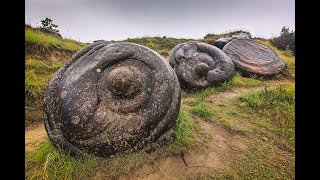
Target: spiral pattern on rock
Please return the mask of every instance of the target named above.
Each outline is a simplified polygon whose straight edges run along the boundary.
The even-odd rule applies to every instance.
[[[209,44],[204,43],[195,41],[191,41],[193,42],[182,43],[175,46],[172,50],[169,56],[170,64],[175,70],[181,85],[182,89],[193,90],[200,90],[210,86],[218,86],[225,82],[231,78],[235,70],[234,65],[230,58],[220,49]]]
[[[73,154],[84,153],[91,153],[101,157],[105,157],[119,153],[127,153],[141,150],[149,152],[161,145],[173,140],[175,123],[178,116],[181,97],[180,96],[181,91],[177,77],[168,63],[156,52],[146,47],[137,44],[124,42],[118,43],[111,43],[103,41],[98,41],[81,50],[72,57],[70,61],[57,71],[51,81],[45,94],[44,104],[45,118],[45,127],[50,140],[57,146]]]
[[[258,43],[252,40],[246,39],[234,39],[224,46],[223,51],[230,57],[233,62],[235,66],[239,71],[243,72],[243,75],[247,76],[254,75],[261,77],[271,77],[281,72],[286,68],[286,64],[279,56],[275,51],[268,47]]]

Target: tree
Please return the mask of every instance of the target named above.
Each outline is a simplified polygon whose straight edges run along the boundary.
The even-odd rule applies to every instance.
[[[289,33],[289,28],[287,28],[284,26],[281,31],[280,35],[282,36],[290,34]]]
[[[50,19],[46,17],[43,21],[42,19],[41,22],[43,28],[47,28],[54,31],[55,32],[59,32],[58,28],[57,30],[58,25],[52,23],[54,22]]]

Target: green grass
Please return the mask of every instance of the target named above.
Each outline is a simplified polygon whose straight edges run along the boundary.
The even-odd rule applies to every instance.
[[[46,48],[46,49],[51,48],[56,48],[74,52],[82,48],[85,44],[83,43],[77,42],[73,40],[68,39],[64,39],[58,38],[52,35],[50,35],[40,31],[33,28],[25,27],[25,41],[33,45],[35,45]]]
[[[247,179],[245,180],[254,179],[294,179],[295,170],[294,163],[294,156],[283,152],[279,149],[271,145],[256,141],[253,145],[252,145],[246,150],[239,153],[236,157],[234,166],[239,173],[241,179]]]
[[[46,48],[53,47],[57,47],[61,42],[62,41],[55,37],[33,29],[29,28],[25,28],[25,41],[30,43],[33,44],[40,45]]]
[[[27,179],[72,179],[89,176],[94,174],[97,164],[97,160],[92,156],[87,156],[81,155],[74,157],[67,153],[62,152],[62,151],[55,148],[53,146],[49,140],[44,141],[37,149],[26,156],[26,175]]]
[[[294,167],[295,121],[294,117],[295,97],[295,90],[294,83],[287,85],[278,85],[270,89],[251,92],[244,95],[240,98],[228,101],[223,104],[219,101],[211,102],[207,99],[204,99],[207,106],[214,112],[211,119],[216,122],[222,125],[229,131],[243,136],[250,141],[248,148],[237,151],[231,162],[231,167],[240,179],[294,179]],[[226,176],[219,174],[210,174],[207,179],[232,179],[236,178],[227,172]],[[200,104],[196,98],[189,98],[186,102],[192,109]]]
[[[25,73],[25,93],[26,97],[29,97],[35,99],[40,98],[42,94],[46,87],[45,81],[40,78],[41,77],[36,76],[35,71],[33,70],[26,70]]]
[[[272,89],[268,89],[257,92],[254,92],[244,96],[241,98],[244,103],[247,106],[257,113],[269,117],[272,121],[272,125],[276,126],[278,134],[286,140],[286,145],[290,147],[294,147],[295,139],[295,87],[293,83],[285,87],[280,87]]]
[[[235,87],[251,87],[260,86],[264,84],[264,80],[260,78],[254,77],[244,77],[238,72],[236,72],[229,81],[226,82],[219,86],[215,87],[209,87],[202,90],[198,92],[183,92],[182,97],[196,96],[198,101],[201,102],[208,98],[211,95],[216,93],[225,91],[226,90],[231,89]]]
[[[183,145],[189,146],[195,143],[196,139],[196,134],[199,130],[199,128],[194,120],[186,109],[182,108],[181,108],[179,113],[179,117],[176,122],[176,135],[177,141]]]
[[[231,80],[230,79],[230,84],[235,87],[249,87],[258,86],[263,84],[263,80],[253,76],[254,77],[243,77],[240,72],[236,72],[233,76]]]
[[[162,56],[167,57],[169,56],[169,52],[178,44],[180,43],[184,43],[190,41],[194,41],[194,39],[177,38],[163,37],[142,37],[138,38],[129,38],[125,40],[121,41],[113,41],[116,42],[130,42],[135,43],[148,47],[162,55]]]
[[[203,102],[201,103],[200,103],[197,105],[193,107],[192,108],[192,113],[205,119],[205,120],[209,120],[212,116],[213,115],[213,111]]]
[[[53,75],[63,64],[59,62],[52,61],[52,62],[48,61],[44,61],[39,59],[33,58],[28,58],[25,62],[25,115],[26,113],[25,120],[25,124],[28,125],[28,124],[42,120],[43,116],[42,110],[43,94],[46,89],[49,82]]]

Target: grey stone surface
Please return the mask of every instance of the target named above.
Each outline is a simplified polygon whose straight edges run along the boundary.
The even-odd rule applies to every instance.
[[[277,53],[268,47],[258,43],[252,40],[244,39],[235,39],[224,46],[223,50],[231,59],[233,61],[236,68],[237,69],[243,72],[244,75],[248,76],[252,75],[256,75],[260,77],[271,77],[283,71],[286,67],[286,63],[281,59]]]
[[[132,43],[114,43],[99,41],[85,47],[73,56],[70,61],[57,71],[50,82],[44,98],[45,126],[48,135],[53,144],[74,155],[80,153],[92,153],[98,156],[107,157],[119,153],[127,153],[141,150],[149,152],[165,143],[173,140],[175,134],[174,129],[180,106],[181,90],[177,77],[170,65],[156,52],[146,47]]]
[[[234,39],[249,39],[250,37],[250,35],[248,33],[244,32],[240,32],[238,33],[233,35],[220,38],[212,43],[212,44],[220,49],[224,49],[223,48],[226,44]]]
[[[230,58],[221,50],[209,44],[195,41],[179,44],[173,48],[169,56],[170,61],[170,65],[174,68],[180,82],[180,84],[183,89],[194,90],[200,90],[210,86],[218,86],[225,82],[231,78],[235,70],[234,65]]]

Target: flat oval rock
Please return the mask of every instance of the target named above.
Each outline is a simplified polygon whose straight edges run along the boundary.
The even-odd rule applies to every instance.
[[[223,51],[230,57],[234,64],[236,68],[242,72],[247,76],[252,75],[256,75],[260,77],[271,77],[279,73],[284,70],[286,66],[285,62],[281,59],[277,53],[268,47],[260,44],[252,40],[244,39],[235,39],[224,46]]]
[[[231,78],[235,70],[234,65],[230,58],[220,49],[209,44],[196,41],[191,41],[193,42],[182,43],[175,46],[172,50],[169,56],[170,64],[175,70],[181,85],[182,89],[195,90],[193,91],[201,90],[207,87],[214,86],[218,86],[225,82]]]
[[[141,150],[149,152],[175,138],[174,126],[178,116],[181,98],[181,89],[176,75],[168,63],[156,52],[146,47],[137,44],[124,42],[118,43],[113,43],[102,41],[98,41],[87,46],[74,55],[69,62],[57,71],[50,82],[44,98],[45,124],[46,131],[53,144],[74,155],[81,153],[88,153],[103,157],[107,157],[119,153],[127,153]]]

